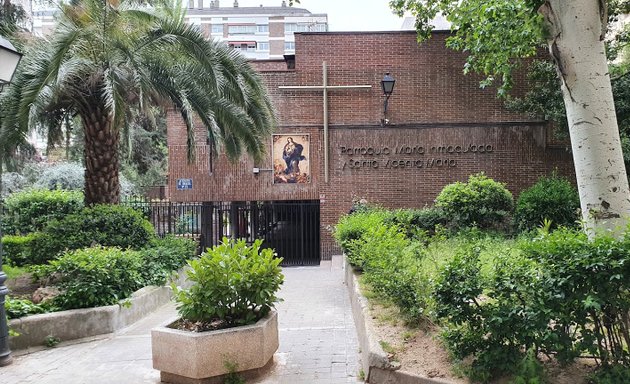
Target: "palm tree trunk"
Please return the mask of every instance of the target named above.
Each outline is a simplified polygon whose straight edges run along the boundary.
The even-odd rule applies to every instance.
[[[604,45],[604,37],[607,16],[606,3],[598,0],[547,0],[541,8],[549,33],[549,46],[560,76],[569,125],[577,181],[583,217],[589,236],[601,231],[611,231],[618,234],[624,230],[630,213],[630,193],[622,153]]]
[[[119,167],[119,158],[118,154],[119,136],[111,116],[100,107],[96,107],[92,112],[81,116],[83,122],[85,141],[84,157],[85,161],[85,204],[89,206],[97,204],[118,204],[120,200]]]

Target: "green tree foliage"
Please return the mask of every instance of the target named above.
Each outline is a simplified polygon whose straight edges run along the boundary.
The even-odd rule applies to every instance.
[[[152,115],[151,106],[174,106],[186,122],[189,159],[195,158],[194,136],[196,116],[206,129],[208,140],[217,154],[219,147],[233,160],[246,152],[258,159],[263,155],[266,140],[274,125],[272,106],[260,79],[243,56],[221,43],[207,39],[197,27],[185,24],[181,4],[157,0],[151,2],[150,7],[140,0],[105,1],[91,0],[79,0],[62,5],[56,28],[49,39],[41,40],[30,46],[13,84],[3,95],[0,111],[0,154],[9,152],[11,144],[23,141],[25,133],[39,123],[51,128],[58,127],[67,115],[78,115],[84,132],[86,175],[85,199],[88,205],[99,203],[117,203],[119,199],[119,146],[120,134],[132,115],[132,107],[148,116]]]
[[[521,64],[521,59],[535,56],[538,48],[544,42],[543,37],[542,18],[536,11],[542,0],[469,0],[462,1],[452,0],[392,0],[389,5],[401,16],[408,11],[415,17],[420,41],[429,38],[432,28],[430,22],[440,13],[444,14],[452,25],[453,35],[447,39],[447,46],[453,49],[466,51],[469,55],[464,67],[464,73],[477,72],[485,76],[481,86],[491,85],[495,80],[499,80],[499,93],[504,94],[512,85],[512,71]]]
[[[21,4],[17,4],[17,2],[12,2],[8,0],[3,0],[0,5],[0,35],[6,38],[10,37],[20,29],[20,24],[25,20],[26,14]]]

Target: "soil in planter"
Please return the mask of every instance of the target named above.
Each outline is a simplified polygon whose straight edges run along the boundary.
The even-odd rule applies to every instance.
[[[208,322],[198,321],[194,321],[182,319],[178,319],[178,320],[168,326],[168,328],[187,331],[194,332],[201,332],[212,331],[236,327],[239,325],[229,324],[224,321],[226,320],[216,319]]]
[[[472,382],[465,377],[462,364],[453,363],[439,339],[439,328],[429,323],[413,326],[406,325],[399,311],[394,305],[378,300],[362,287],[362,291],[366,292],[369,297],[369,314],[366,318],[384,350],[388,355],[390,361],[399,363],[402,371],[426,377],[439,379],[455,384],[462,384]],[[556,384],[586,384],[588,376],[593,372],[595,367],[593,361],[589,359],[581,359],[566,368],[550,362],[545,363],[548,383]],[[513,382],[508,378],[494,380],[491,384],[507,384]]]

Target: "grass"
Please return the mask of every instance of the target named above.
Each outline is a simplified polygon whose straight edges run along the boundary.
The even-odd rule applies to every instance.
[[[3,265],[2,268],[3,272],[6,274],[8,279],[14,279],[28,273],[27,269],[24,267],[15,267],[7,265]]]

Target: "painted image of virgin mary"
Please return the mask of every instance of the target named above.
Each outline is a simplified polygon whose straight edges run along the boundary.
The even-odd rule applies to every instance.
[[[303,150],[303,145],[294,141],[292,137],[288,137],[287,142],[284,146],[282,156],[286,164],[286,169],[285,167],[284,173],[292,177],[300,174],[299,162],[306,159],[302,154]]]

